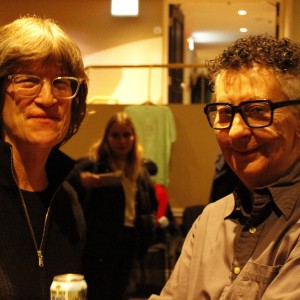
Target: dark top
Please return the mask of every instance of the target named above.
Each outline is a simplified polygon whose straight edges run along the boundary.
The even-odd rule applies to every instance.
[[[96,163],[88,158],[83,158],[78,161],[77,168],[77,173],[73,171],[73,175],[69,177],[69,181],[77,191],[85,211],[87,226],[87,235],[85,255],[92,256],[98,259],[104,259],[109,257],[113,252],[115,248],[115,244],[124,227],[125,195],[122,185],[107,186],[99,188],[94,188],[89,190],[82,187],[80,183],[79,174],[80,171],[88,171],[94,173],[107,173],[113,171],[106,162],[98,162]],[[135,224],[138,240],[138,255],[143,256],[151,243],[153,243],[155,236],[155,218],[153,215],[157,209],[157,202],[154,187],[146,169],[139,177],[137,181],[136,204],[136,217]]]
[[[0,236],[1,243],[0,250],[0,299],[39,299],[43,300],[50,299],[50,286],[55,275],[67,273],[78,273],[82,270],[80,264],[83,245],[84,229],[83,215],[73,189],[67,184],[61,184],[73,165],[73,161],[62,153],[58,151],[50,156],[47,163],[47,172],[51,187],[43,193],[32,193],[20,191],[13,177],[12,164],[12,150],[9,144],[0,141],[1,156],[0,161]],[[26,221],[21,199],[21,193],[25,200],[38,245],[40,244],[43,222],[48,203],[52,201],[47,229],[43,249],[44,267],[39,267],[37,252]]]

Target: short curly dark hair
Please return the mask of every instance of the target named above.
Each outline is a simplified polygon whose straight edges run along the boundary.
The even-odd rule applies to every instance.
[[[238,39],[226,49],[216,58],[207,62],[208,75],[210,80],[210,84],[213,92],[216,77],[221,71],[232,70],[239,70],[243,68],[247,69],[257,65],[271,69],[275,71],[275,73],[282,74],[290,74],[294,76],[300,76],[300,44],[297,43],[287,38],[277,39],[274,37],[267,34],[262,35],[253,35]]]

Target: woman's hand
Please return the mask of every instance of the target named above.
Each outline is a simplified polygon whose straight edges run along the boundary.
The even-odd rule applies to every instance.
[[[80,177],[82,185],[86,188],[90,188],[101,187],[103,186],[103,183],[101,181],[101,177],[99,174],[95,174],[90,172],[81,172]]]
[[[82,185],[86,188],[97,188],[107,186],[111,186],[120,185],[121,181],[122,171],[118,170],[110,173],[107,173],[97,174],[89,172],[81,172],[80,176]]]

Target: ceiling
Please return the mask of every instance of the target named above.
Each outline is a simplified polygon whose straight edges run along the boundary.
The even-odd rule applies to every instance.
[[[276,36],[276,1],[256,0],[233,0],[229,1],[223,0],[184,0],[182,1],[172,0],[172,3],[181,3],[180,7],[185,16],[185,31],[187,36],[191,36],[201,41],[195,44],[195,54],[203,59],[207,59],[218,54],[226,45],[238,38],[248,34],[258,34],[267,33]],[[247,14],[242,16],[237,13],[241,9],[246,10]],[[241,27],[249,29],[247,33],[240,32]]]
[[[200,36],[204,36],[204,40],[200,44],[196,44],[195,54],[204,58],[217,52],[227,44],[242,35],[239,31],[239,27],[248,27],[248,34],[264,33],[266,32],[274,35],[276,26],[276,0],[233,0],[229,1],[223,0],[166,0],[168,3],[179,4],[185,16],[185,32],[187,36],[191,36],[194,32],[199,32]],[[5,2],[0,11],[0,26],[7,23],[22,15],[33,13],[53,18],[59,21],[80,47],[83,55],[89,54],[98,51],[97,43],[101,43],[101,39],[98,38],[97,25],[99,0],[38,0],[15,0]],[[249,13],[245,16],[240,16],[236,14],[238,9],[245,9]]]

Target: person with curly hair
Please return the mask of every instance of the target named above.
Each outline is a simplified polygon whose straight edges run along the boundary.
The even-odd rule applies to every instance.
[[[86,108],[87,80],[80,50],[55,21],[35,16],[26,16],[18,19],[0,28],[0,105],[1,111],[0,126],[1,130],[0,147],[1,151],[0,168],[0,299],[12,300],[27,299],[45,300],[50,298],[50,287],[55,275],[81,272],[81,257],[84,244],[85,228],[84,216],[74,189],[64,181],[76,162],[60,151],[59,147],[76,133],[85,115]]]
[[[208,204],[193,225],[185,241],[180,257],[170,278],[159,296],[151,295],[150,300],[243,299],[251,300],[266,299],[300,299],[300,287],[298,277],[300,271],[300,45],[287,38],[277,39],[268,35],[256,35],[238,39],[218,56],[207,64],[214,93],[214,101],[205,106],[204,111],[210,125],[214,130],[226,162],[239,178],[239,183],[232,193],[215,202]]]

